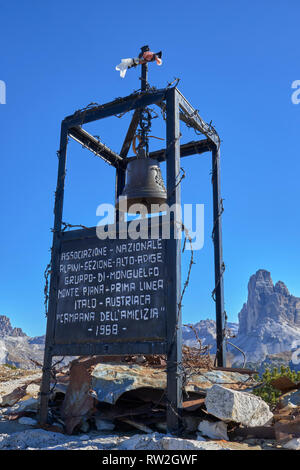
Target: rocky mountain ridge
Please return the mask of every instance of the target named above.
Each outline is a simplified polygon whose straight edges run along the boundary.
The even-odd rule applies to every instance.
[[[251,276],[248,285],[248,297],[239,314],[239,323],[228,323],[227,328],[230,332],[230,336],[235,336],[229,340],[245,353],[247,363],[258,364],[262,362],[284,361],[281,353],[289,353],[289,365],[297,369],[297,364],[291,359],[292,353],[300,348],[300,298],[291,295],[287,287],[283,282],[279,281],[274,285],[269,271],[261,269]],[[203,345],[211,345],[210,353],[214,353],[216,349],[215,341],[216,337],[214,320],[202,320],[191,327],[183,326],[183,341],[190,346],[197,346],[196,332]],[[229,357],[234,365],[240,365],[244,359],[241,353],[228,344]]]
[[[254,361],[264,360],[268,355],[277,354],[287,351],[292,351],[300,346],[300,298],[294,296],[290,294],[288,289],[282,281],[278,281],[274,286],[270,272],[261,269],[251,276],[248,285],[248,297],[247,301],[243,306],[239,314],[239,327],[237,336],[231,341],[244,351],[249,360]]]
[[[23,329],[20,328],[13,328],[11,324],[10,320],[7,316],[3,315],[0,315],[0,337],[8,336],[19,337],[23,337],[27,335],[21,330]]]
[[[282,281],[278,281],[274,286],[270,272],[264,270],[258,270],[250,279],[248,285],[248,298],[239,315],[239,335],[246,334],[250,334],[258,329],[262,325],[266,324],[268,320],[283,324],[287,324],[292,327],[300,328],[300,298],[294,296],[290,294],[288,289]]]

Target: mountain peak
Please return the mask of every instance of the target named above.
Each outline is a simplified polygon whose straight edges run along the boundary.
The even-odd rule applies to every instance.
[[[290,349],[293,340],[299,340],[300,334],[300,298],[294,296],[290,294],[288,289],[282,281],[278,281],[274,287],[270,272],[262,269],[261,269],[251,276],[248,285],[248,298],[239,314],[239,330],[236,339],[236,344],[241,347],[244,351],[251,355],[255,353],[263,357],[266,353],[273,354],[279,353]]]
[[[0,315],[0,337],[11,336],[19,337],[20,336],[26,336],[26,335],[22,330],[21,328],[13,328],[10,321],[9,317],[8,317],[4,315]]]
[[[264,280],[272,282],[271,275],[272,274],[268,271],[264,269],[258,269],[255,274],[252,276],[250,277],[254,277],[258,279],[264,279]]]
[[[255,290],[259,292],[262,292],[271,293],[274,291],[274,287],[270,272],[266,270],[260,269],[255,274],[251,276],[248,285],[248,296],[249,298],[249,294]]]
[[[280,294],[284,296],[290,296],[290,295],[289,291],[287,287],[282,281],[278,281],[275,285],[274,290]]]
[[[271,319],[280,323],[287,322],[291,325],[295,325],[300,326],[300,298],[295,297],[290,294],[288,289],[282,281],[278,281],[274,287],[270,272],[262,269],[261,269],[251,276],[248,285],[248,298],[246,303],[239,314],[239,319],[240,323],[239,328],[240,333],[244,334],[248,334],[262,324]]]

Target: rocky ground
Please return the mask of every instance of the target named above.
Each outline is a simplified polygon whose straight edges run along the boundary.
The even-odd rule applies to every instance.
[[[260,440],[250,440],[242,443],[217,440],[208,440],[182,439],[159,433],[126,435],[122,434],[96,433],[83,434],[79,436],[67,436],[60,433],[48,431],[41,429],[26,429],[24,425],[22,431],[16,431],[16,427],[12,433],[0,433],[0,450],[109,450],[197,450],[269,450],[280,449],[283,447],[272,442]]]
[[[247,392],[248,377],[242,374],[214,370],[201,372],[189,385],[194,394],[193,399],[184,403],[188,411],[184,415],[185,424],[189,427],[182,438],[175,437],[158,430],[158,423],[163,429],[163,418],[157,420],[157,425],[146,413],[142,419],[146,424],[144,432],[137,415],[125,420],[120,415],[126,415],[128,396],[131,401],[147,380],[148,392],[140,394],[143,400],[150,398],[164,385],[163,370],[132,364],[102,364],[93,359],[76,362],[70,375],[67,370],[57,375],[56,391],[53,391],[50,413],[52,423],[43,427],[39,426],[37,419],[38,400],[41,371],[17,370],[4,366],[0,366],[0,450],[22,449],[31,450],[41,449],[46,450],[194,450],[277,450],[289,448],[295,449],[300,448],[299,427],[286,430],[282,416],[290,417],[291,412],[295,414],[299,407],[287,400],[283,415],[279,418],[271,412],[269,408],[262,400]],[[77,399],[76,403],[85,418],[74,423],[67,413],[75,409],[69,406],[76,394]],[[274,421],[279,423],[284,439],[280,440],[274,431]],[[89,393],[82,393],[89,380]],[[67,434],[67,425],[71,426],[72,434]],[[64,409],[64,413],[57,414],[57,408]],[[112,385],[115,393],[112,399]],[[295,434],[285,435],[287,431]],[[204,392],[205,398],[199,398]]]

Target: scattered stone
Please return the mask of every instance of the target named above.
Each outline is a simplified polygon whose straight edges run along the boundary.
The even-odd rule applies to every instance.
[[[36,398],[31,398],[24,400],[20,401],[11,407],[7,408],[6,408],[4,413],[5,415],[16,414],[26,411],[32,411],[36,412],[38,408],[39,402]]]
[[[136,356],[136,359],[135,359],[138,364],[142,364],[142,363],[146,362],[146,360],[145,356]]]
[[[165,450],[226,450],[216,442],[211,442],[203,440],[204,441],[196,440],[191,440],[183,439],[172,437],[164,437],[162,440],[162,449]]]
[[[250,446],[246,444],[242,444],[233,442],[215,441],[206,441],[200,435],[198,440],[184,439],[178,438],[157,433],[153,433],[152,435],[136,435],[122,442],[119,446],[114,448],[114,450],[196,450],[194,451],[203,450],[261,450],[261,446]]]
[[[34,398],[38,398],[40,391],[40,384],[30,383],[26,388],[26,395],[27,395]]]
[[[12,406],[17,402],[13,400],[15,396],[17,400],[21,398],[27,393],[26,390],[30,385],[28,384],[33,381],[41,379],[41,372],[38,372],[14,370],[7,368],[10,373],[7,373],[3,382],[0,381],[0,406]]]
[[[33,426],[37,425],[37,420],[33,419],[29,417],[21,417],[20,419],[19,417],[18,423],[20,424]]]
[[[28,429],[28,430],[11,434],[0,434],[0,450],[34,450],[38,449],[49,450],[132,450],[203,450],[261,450],[261,445],[251,445],[244,443],[217,441],[207,441],[200,437],[196,440],[188,439],[182,439],[167,435],[155,433],[145,435],[141,434],[132,436],[133,437],[110,435],[106,436],[93,434],[88,435],[74,436],[66,435],[56,432],[48,431],[40,429]]]
[[[224,450],[224,448],[214,442],[210,442],[193,440],[183,439],[167,436],[158,433],[154,433],[150,435],[136,435],[125,441],[120,444],[117,448],[119,450]]]
[[[291,405],[296,407],[299,406],[300,406],[300,390],[298,390],[286,394],[280,398],[280,402],[281,401],[283,406],[287,406]]]
[[[38,449],[49,450],[75,450],[79,449],[90,450],[110,450],[118,446],[120,439],[118,436],[109,436],[105,437],[93,436],[89,436],[88,442],[80,438],[83,436],[68,436],[60,433],[48,431],[40,429],[28,429],[28,430],[7,435],[8,434],[0,434],[0,450],[34,450]],[[124,441],[127,438],[123,438]]]
[[[216,422],[212,422],[205,420],[204,420],[199,423],[198,429],[202,435],[206,436],[212,439],[220,439],[229,440],[227,433],[227,425],[225,422],[221,421]]]
[[[219,385],[215,385],[207,391],[205,402],[207,412],[222,420],[230,422],[231,421],[240,423],[246,426],[262,426],[271,420],[273,416],[268,406],[261,398],[249,393],[232,390],[226,388]]]
[[[300,450],[300,438],[295,438],[289,441],[285,444],[283,446],[284,448],[292,450]]]
[[[35,430],[30,430],[22,432],[14,433],[3,438],[0,442],[0,449],[10,450],[8,449],[20,450],[27,449],[28,447],[36,449],[41,448],[45,448],[59,444],[66,441],[63,435],[59,433],[50,432],[40,429]]]

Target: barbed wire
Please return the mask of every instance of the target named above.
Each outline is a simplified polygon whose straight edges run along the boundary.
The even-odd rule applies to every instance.
[[[52,271],[51,270],[51,262],[49,262],[46,267],[44,273],[45,284],[44,287],[44,299],[45,315],[47,318],[48,313],[48,309],[49,293],[49,277]]]
[[[67,230],[68,229],[73,228],[77,228],[88,229],[91,227],[87,227],[83,225],[79,224],[74,225],[69,223],[63,222],[62,220],[61,225],[62,223],[63,227],[61,231],[63,232]]]

